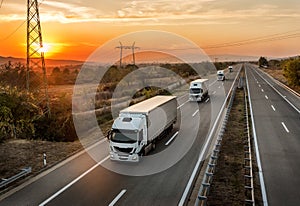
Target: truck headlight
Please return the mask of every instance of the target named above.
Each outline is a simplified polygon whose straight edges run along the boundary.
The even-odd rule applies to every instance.
[[[137,160],[137,156],[133,156],[132,159],[133,160]]]
[[[109,157],[114,158],[114,155],[112,154],[109,155],[111,156]]]

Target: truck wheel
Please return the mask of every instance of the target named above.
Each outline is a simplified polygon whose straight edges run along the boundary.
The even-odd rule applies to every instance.
[[[156,145],[153,141],[152,146],[152,150],[155,150],[156,146]]]

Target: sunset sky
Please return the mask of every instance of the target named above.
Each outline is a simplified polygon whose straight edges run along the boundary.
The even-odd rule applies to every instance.
[[[40,0],[40,14],[43,38],[46,49],[46,58],[61,59],[84,60],[97,48],[106,42],[121,35],[131,32],[146,30],[160,30],[174,33],[182,36],[192,41],[203,49],[208,54],[231,54],[240,55],[281,57],[300,55],[300,0],[185,0],[135,0],[63,0]],[[3,0],[0,10],[0,56],[26,57],[26,0]],[[158,41],[156,45],[152,43],[152,47],[161,46]],[[142,42],[135,41],[137,46],[142,45]]]

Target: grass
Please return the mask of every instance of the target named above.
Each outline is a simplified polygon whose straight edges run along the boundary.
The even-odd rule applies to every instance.
[[[270,75],[275,79],[279,81],[299,93],[300,93],[300,86],[292,86],[288,85],[287,79],[285,78],[283,74],[283,70],[281,69],[267,68],[269,69],[262,69],[262,70]]]
[[[222,144],[213,179],[207,201],[207,205],[245,205],[246,194],[244,175],[245,174],[244,167],[244,156],[245,158],[244,149],[244,129],[246,126],[244,111],[245,111],[245,107],[244,90],[237,90],[236,94],[225,132],[223,136]],[[258,172],[253,143],[252,144],[252,160],[254,187],[254,197],[256,205],[263,205],[262,200]]]
[[[76,152],[83,148],[82,147],[79,141],[71,142],[51,142],[47,141],[33,140],[13,139],[0,144],[0,178],[8,178],[20,172],[20,170],[26,167],[32,167],[32,171],[31,175],[33,176],[37,174],[42,170],[50,167],[56,163],[65,159]],[[47,165],[46,168],[43,164],[43,153],[46,153],[47,157]]]

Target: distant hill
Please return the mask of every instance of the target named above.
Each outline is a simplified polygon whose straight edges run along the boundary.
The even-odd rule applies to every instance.
[[[55,67],[53,66],[58,66],[75,65],[81,65],[85,62],[81,61],[73,60],[63,60],[49,59],[45,59],[45,62],[46,66]],[[26,59],[24,58],[6,57],[0,56],[0,65],[8,63],[10,61],[11,63],[15,63],[20,62],[24,64],[26,63]]]
[[[212,61],[223,62],[234,61],[232,62],[241,61],[258,61],[259,57],[260,56],[244,56],[240,55],[226,54],[218,54],[216,55],[209,55],[209,57],[210,57]]]

